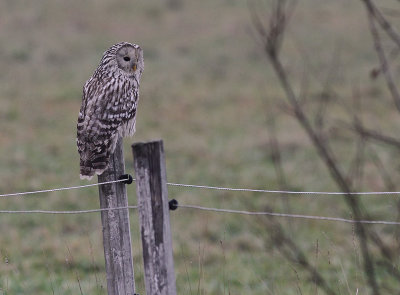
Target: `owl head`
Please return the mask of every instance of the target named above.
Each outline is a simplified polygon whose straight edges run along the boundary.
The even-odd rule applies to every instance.
[[[133,78],[139,80],[144,68],[143,55],[143,51],[139,45],[133,44],[126,42],[121,42],[110,47],[104,54],[101,63],[103,65],[110,70],[110,67],[115,68],[128,77]]]

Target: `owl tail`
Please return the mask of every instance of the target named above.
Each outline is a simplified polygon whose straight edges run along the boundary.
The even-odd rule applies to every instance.
[[[106,169],[108,166],[108,157],[107,153],[102,153],[104,154],[99,154],[93,155],[96,157],[91,160],[80,160],[80,178],[82,179],[86,179],[90,180],[95,174],[99,175],[103,173]]]
[[[90,180],[95,174],[100,175],[108,168],[110,160],[110,156],[114,153],[115,148],[118,138],[118,132],[112,135],[110,140],[94,140],[86,136],[78,136],[77,142],[78,150],[80,157],[80,178]]]
[[[86,149],[80,153],[80,179],[86,179],[90,180],[95,174],[99,175],[103,173],[107,169],[109,162],[109,152],[106,150],[99,151],[97,152],[92,149]]]

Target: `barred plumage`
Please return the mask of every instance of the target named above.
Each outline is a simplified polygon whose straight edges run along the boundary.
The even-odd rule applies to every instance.
[[[108,167],[110,155],[114,152],[115,146],[119,136],[132,136],[135,131],[135,126],[137,105],[139,97],[139,84],[141,75],[143,71],[143,51],[138,45],[124,42],[113,45],[103,55],[100,64],[92,76],[84,85],[82,103],[78,118],[77,131],[77,141],[78,151],[80,155],[80,175],[82,179],[86,178],[91,179],[94,174],[100,174]]]

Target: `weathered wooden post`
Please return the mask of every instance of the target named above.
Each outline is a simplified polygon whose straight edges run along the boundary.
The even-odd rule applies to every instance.
[[[172,247],[172,240],[170,228],[168,197],[166,178],[166,171],[163,144],[161,140],[147,143],[137,143],[132,145],[132,149],[134,157],[134,163],[140,222],[143,251],[145,278],[146,295],[176,295],[176,287]]]
[[[135,295],[135,287],[132,254],[129,215],[129,209],[120,209],[118,210],[112,210],[102,211],[101,215],[103,230],[103,241],[107,279],[107,285],[108,295]],[[103,208],[127,207],[128,203],[125,184],[121,182],[99,185],[100,207]],[[119,177],[125,173],[122,138],[120,138],[116,146],[114,154],[111,156],[109,168],[98,176],[98,182],[117,181]]]

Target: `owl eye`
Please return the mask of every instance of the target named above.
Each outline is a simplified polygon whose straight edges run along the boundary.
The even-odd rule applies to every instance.
[[[124,59],[124,61],[130,61],[130,57],[126,56],[122,59]]]

